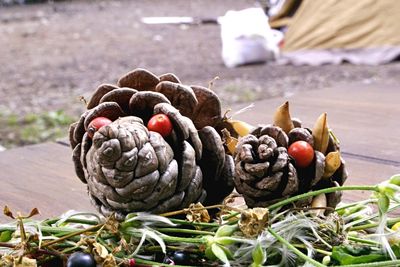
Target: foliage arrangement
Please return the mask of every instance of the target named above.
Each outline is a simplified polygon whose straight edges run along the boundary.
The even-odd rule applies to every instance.
[[[398,266],[400,262],[400,217],[392,216],[400,206],[400,175],[395,175],[387,181],[371,186],[347,186],[327,188],[298,195],[281,201],[264,208],[242,209],[225,204],[204,207],[200,204],[192,204],[189,208],[173,212],[157,215],[146,213],[132,213],[127,215],[124,221],[118,222],[113,215],[106,217],[101,217],[95,214],[68,212],[60,217],[38,221],[30,218],[39,212],[35,209],[27,216],[15,215],[6,207],[3,213],[16,220],[10,223],[0,225],[0,266],[82,266],[71,263],[71,259],[79,260],[84,256],[91,257],[98,266],[239,266],[370,266]],[[371,198],[356,202],[338,205],[335,210],[326,215],[311,208],[295,208],[294,203],[299,200],[323,193],[355,190],[371,191]]]

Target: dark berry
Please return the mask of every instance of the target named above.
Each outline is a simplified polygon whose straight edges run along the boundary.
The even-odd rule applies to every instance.
[[[181,251],[176,251],[172,254],[171,258],[174,262],[175,264],[180,265],[186,265],[190,264],[191,259],[189,254],[187,252]]]
[[[67,263],[67,267],[96,267],[96,263],[92,255],[91,255],[87,253],[79,252],[75,252],[69,257]]]

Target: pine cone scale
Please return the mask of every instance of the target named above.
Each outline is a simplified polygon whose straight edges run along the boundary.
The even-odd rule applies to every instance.
[[[196,170],[196,166],[195,151],[191,145],[188,142],[184,141],[183,144],[183,149],[181,162],[179,168],[180,169],[178,178],[179,182],[177,190],[182,191],[187,187],[194,176]]]

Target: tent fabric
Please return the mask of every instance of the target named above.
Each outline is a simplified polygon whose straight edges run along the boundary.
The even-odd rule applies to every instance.
[[[375,65],[389,62],[397,58],[400,54],[400,0],[303,0],[299,8],[292,19],[285,35],[285,42],[279,62],[299,65],[306,64],[316,65],[328,63],[338,63],[346,61],[356,64],[370,64]]]

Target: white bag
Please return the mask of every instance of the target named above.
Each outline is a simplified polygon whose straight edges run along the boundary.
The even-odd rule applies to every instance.
[[[227,67],[234,67],[245,64],[251,63],[264,62],[269,60],[273,60],[278,56],[279,52],[278,44],[282,40],[283,36],[281,32],[271,29],[268,22],[268,18],[261,8],[250,8],[239,11],[229,11],[222,17],[220,17],[218,21],[221,26],[222,50],[222,56],[224,63]]]

